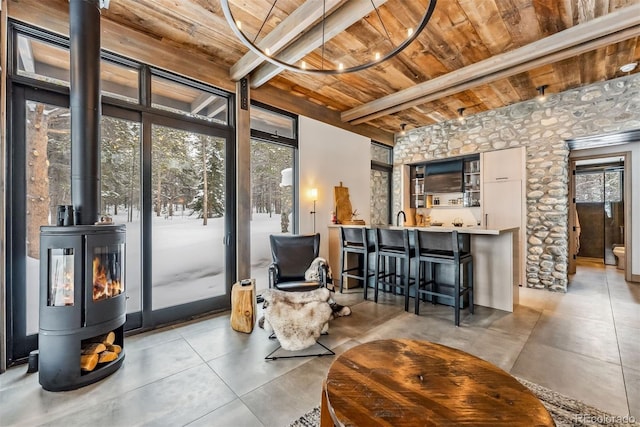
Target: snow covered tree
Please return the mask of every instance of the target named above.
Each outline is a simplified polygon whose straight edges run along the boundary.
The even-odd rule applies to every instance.
[[[207,218],[221,217],[225,211],[225,165],[224,161],[225,155],[225,143],[224,139],[203,135],[198,136],[199,141],[193,146],[200,158],[199,167],[200,182],[198,186],[198,191],[190,206],[203,220],[203,225],[207,225]]]

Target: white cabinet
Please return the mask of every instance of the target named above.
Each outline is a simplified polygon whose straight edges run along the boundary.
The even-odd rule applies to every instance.
[[[521,180],[513,180],[502,182],[485,182],[483,186],[483,202],[482,204],[485,216],[486,228],[517,227],[522,227],[522,202]]]
[[[486,228],[519,227],[518,238],[519,242],[514,247],[515,254],[519,260],[519,280],[520,284],[525,284],[526,224],[525,185],[526,181],[525,164],[525,151],[524,147],[481,153],[481,161],[482,186],[481,188],[483,217],[482,222]]]
[[[481,168],[483,179],[483,183],[515,180],[519,180],[523,179],[524,151],[522,147],[515,148],[486,152],[482,154],[482,164]]]

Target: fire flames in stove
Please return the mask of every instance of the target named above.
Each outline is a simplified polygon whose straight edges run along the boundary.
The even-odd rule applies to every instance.
[[[107,299],[121,294],[124,291],[121,276],[122,272],[120,270],[119,255],[112,253],[101,254],[95,255],[93,259],[93,300],[96,301]]]

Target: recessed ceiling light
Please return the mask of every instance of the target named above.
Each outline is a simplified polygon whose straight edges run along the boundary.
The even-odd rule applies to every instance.
[[[633,62],[621,66],[619,69],[623,72],[630,72],[634,70],[637,66],[637,62]]]

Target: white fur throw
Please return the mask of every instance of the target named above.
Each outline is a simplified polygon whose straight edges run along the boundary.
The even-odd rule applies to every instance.
[[[310,281],[320,281],[320,274],[321,276],[320,270],[323,265],[327,267],[327,278],[331,278],[331,270],[325,258],[320,257],[316,257],[312,262],[308,269],[305,272],[305,280]]]
[[[302,292],[289,292],[272,289],[268,289],[262,294],[265,302],[264,307],[264,326],[266,331],[273,330],[283,349],[291,351],[301,350],[314,345],[319,336],[328,329],[328,322],[332,315],[332,309],[328,302],[331,292],[325,288],[320,288],[312,291]]]

